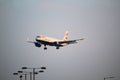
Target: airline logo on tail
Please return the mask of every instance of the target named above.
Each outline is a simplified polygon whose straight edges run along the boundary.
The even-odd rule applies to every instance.
[[[68,39],[68,33],[69,35],[68,31],[66,31],[63,39],[65,41],[69,40]]]
[[[35,40],[37,41],[28,41],[26,42],[33,43],[34,43],[36,47],[41,47],[41,45],[44,45],[44,50],[48,49],[47,48],[47,46],[55,46],[57,50],[58,49],[61,47],[66,46],[67,46],[67,45],[76,43],[81,40],[84,40],[84,38],[72,40],[68,40],[68,34],[69,34],[67,30],[64,35],[63,40],[60,40],[53,38],[41,35],[42,36],[37,36]]]

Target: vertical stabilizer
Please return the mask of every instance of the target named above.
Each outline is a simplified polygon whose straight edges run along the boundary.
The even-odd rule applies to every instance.
[[[63,40],[66,41],[67,41],[68,37],[68,31],[66,31],[64,35],[64,36]]]

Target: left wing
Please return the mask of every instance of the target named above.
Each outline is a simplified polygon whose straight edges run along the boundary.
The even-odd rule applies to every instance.
[[[64,41],[57,42],[60,44],[65,44],[63,43],[72,44],[79,42],[77,41],[84,40],[84,38],[83,38],[79,39],[73,40]]]
[[[37,43],[34,41],[30,41],[28,37],[26,41],[26,42],[31,43]]]

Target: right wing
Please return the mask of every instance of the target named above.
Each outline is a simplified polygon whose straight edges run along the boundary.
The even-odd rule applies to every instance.
[[[77,41],[84,40],[84,38],[83,38],[79,39],[73,40],[64,41],[57,42],[60,44],[65,44],[63,43],[72,44],[79,42]]]

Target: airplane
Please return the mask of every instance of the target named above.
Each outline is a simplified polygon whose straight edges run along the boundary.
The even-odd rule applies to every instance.
[[[29,40],[26,42],[30,43],[34,43],[36,47],[41,47],[41,45],[44,45],[44,50],[47,50],[47,46],[55,46],[57,50],[58,49],[61,47],[68,46],[66,45],[77,43],[79,42],[77,41],[84,40],[84,38],[73,40],[68,40],[68,34],[69,34],[67,30],[64,35],[63,40],[59,40],[54,38],[48,37],[43,35],[37,36],[35,40],[37,41],[29,41]]]

